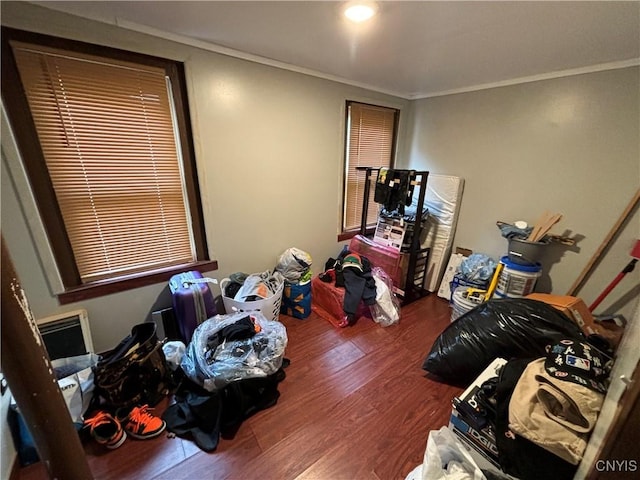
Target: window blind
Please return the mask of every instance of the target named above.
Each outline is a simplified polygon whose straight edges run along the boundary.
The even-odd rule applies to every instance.
[[[193,262],[195,257],[176,136],[168,82],[163,69],[15,42],[11,44],[55,193],[79,271],[83,283]]]
[[[390,167],[394,145],[396,110],[388,108],[351,102],[349,106],[348,119],[349,117],[348,134],[344,221],[343,230],[352,230],[360,227],[361,221],[365,182],[365,172],[356,170],[356,167]],[[367,215],[367,226],[375,225],[378,213],[378,205],[373,200],[374,189],[372,184]]]

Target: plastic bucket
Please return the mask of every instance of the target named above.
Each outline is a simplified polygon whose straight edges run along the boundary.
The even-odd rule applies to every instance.
[[[452,295],[452,307],[451,322],[455,321],[458,318],[467,312],[471,310],[481,303],[474,301],[467,298],[466,291],[470,287],[462,286],[457,288]]]
[[[466,279],[463,275],[456,273],[450,283],[450,289],[451,293],[450,304],[454,303],[453,302],[453,292],[460,287],[470,287],[482,290],[486,290],[489,284],[489,280],[485,281],[473,281]]]
[[[540,277],[542,268],[540,264],[530,265],[521,265],[510,261],[508,256],[503,256],[500,262],[504,265],[499,277],[495,293],[498,297],[507,298],[520,298],[532,293],[538,278]]]
[[[544,248],[549,244],[544,242],[531,242],[524,239],[514,238],[510,238],[508,246],[508,259],[515,264],[521,265],[534,266],[539,263],[544,252]]]

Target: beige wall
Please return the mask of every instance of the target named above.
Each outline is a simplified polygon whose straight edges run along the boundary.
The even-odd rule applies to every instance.
[[[236,271],[259,272],[274,267],[279,255],[289,247],[295,246],[311,253],[316,271],[322,269],[327,258],[337,256],[341,246],[337,241],[341,203],[345,103],[347,99],[381,104],[404,109],[409,101],[326,80],[246,61],[107,25],[82,20],[26,4],[2,3],[2,23],[6,25],[185,61],[195,146],[209,249],[212,257],[218,260],[219,270],[209,274],[220,279]],[[168,290],[165,283],[61,307],[50,291],[42,265],[51,262],[38,256],[32,235],[24,218],[33,207],[18,194],[24,181],[6,166],[16,164],[6,131],[3,137],[2,187],[2,230],[35,315],[41,317],[82,306],[88,310],[95,348],[100,351],[112,347],[129,332],[131,326],[144,320],[154,307],[171,305]]]
[[[494,222],[524,220],[533,224],[545,209],[565,215],[553,232],[581,238],[574,249],[549,247],[543,262],[545,268],[539,286],[542,291],[565,294],[618,219],[640,186],[640,80],[638,67],[633,67],[415,101],[412,106],[414,114],[410,132],[408,166],[465,177],[465,187],[454,245],[473,249],[498,259],[507,252],[507,242],[501,235]],[[640,233],[640,214],[636,212],[579,294],[590,304],[631,259],[629,254]],[[596,312],[623,311],[630,319],[640,291],[640,267],[633,273],[626,276]]]

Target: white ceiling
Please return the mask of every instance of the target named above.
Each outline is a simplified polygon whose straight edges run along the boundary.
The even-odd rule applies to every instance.
[[[344,2],[320,1],[175,1],[146,2],[141,1],[88,2],[40,1],[35,3],[51,8],[200,46],[204,48],[341,81],[408,98],[418,98],[564,75],[640,64],[640,1],[601,1],[471,2],[393,1],[379,2],[379,13],[368,25],[351,25],[339,15]]]

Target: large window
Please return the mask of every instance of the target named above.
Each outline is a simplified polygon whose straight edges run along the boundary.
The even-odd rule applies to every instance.
[[[208,260],[189,125],[182,65],[177,62],[3,28],[2,95],[56,260],[65,289],[60,297],[62,302],[83,298],[155,281]]]
[[[365,173],[357,167],[392,167],[396,142],[399,111],[395,109],[348,101],[346,111],[347,115],[346,128],[345,169],[342,234],[339,239],[345,239],[357,232],[361,225],[365,183]],[[367,213],[367,226],[374,227],[377,220],[378,206],[373,200],[374,187],[370,191],[369,207]]]

